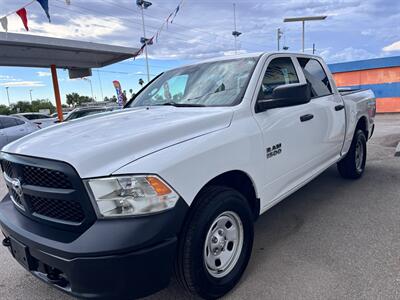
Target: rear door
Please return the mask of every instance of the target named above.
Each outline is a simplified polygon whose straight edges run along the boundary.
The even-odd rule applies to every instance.
[[[313,130],[314,134],[313,141],[309,148],[314,158],[313,166],[317,169],[332,163],[339,158],[344,139],[345,131],[345,113],[344,104],[342,98],[338,93],[334,93],[331,80],[328,75],[330,73],[326,68],[324,63],[317,58],[304,56],[304,57],[299,56],[297,59],[303,71],[306,81],[311,86],[312,98],[311,102],[314,116],[313,122],[314,126]]]

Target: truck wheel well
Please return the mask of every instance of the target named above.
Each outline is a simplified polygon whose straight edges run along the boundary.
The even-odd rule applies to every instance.
[[[207,183],[203,188],[210,186],[222,186],[231,188],[237,191],[243,195],[248,201],[251,209],[253,213],[254,219],[255,220],[257,219],[260,213],[260,201],[257,197],[253,183],[249,176],[243,171],[236,170],[234,171],[229,171],[222,174],[214,178]]]
[[[361,129],[364,133],[367,140],[369,136],[368,134],[367,121],[366,116],[365,118],[364,116],[360,118],[356,126],[356,130],[360,129],[360,131]]]

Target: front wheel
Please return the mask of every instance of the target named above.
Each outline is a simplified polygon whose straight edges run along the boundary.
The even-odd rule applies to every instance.
[[[339,172],[342,177],[352,179],[356,179],[360,178],[363,174],[365,169],[367,152],[366,140],[366,136],[362,130],[357,130],[353,139],[350,149],[345,158],[340,161],[337,166]]]
[[[177,278],[188,291],[205,299],[213,299],[221,297],[232,289],[240,279],[248,263],[251,254],[253,242],[253,220],[251,211],[245,198],[235,190],[223,187],[208,187],[201,192],[185,225],[181,236],[176,266]]]

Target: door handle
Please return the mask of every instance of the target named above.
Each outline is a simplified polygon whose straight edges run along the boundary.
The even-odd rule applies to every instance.
[[[338,111],[339,111],[345,108],[345,106],[343,105],[337,105],[336,107],[335,105],[335,110]]]
[[[314,115],[310,114],[307,114],[300,117],[301,122],[305,122],[310,120],[314,118]]]

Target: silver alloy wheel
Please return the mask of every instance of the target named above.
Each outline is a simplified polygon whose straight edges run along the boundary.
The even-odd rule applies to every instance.
[[[358,140],[356,144],[355,154],[355,158],[356,168],[358,172],[362,172],[363,169],[362,164],[363,166],[364,154],[364,148],[361,140]]]
[[[243,247],[244,235],[243,225],[241,220],[236,212],[228,211],[219,215],[214,221],[210,227],[207,234],[204,246],[204,262],[207,270],[210,275],[216,278],[220,278],[225,276],[233,270],[240,256]]]

